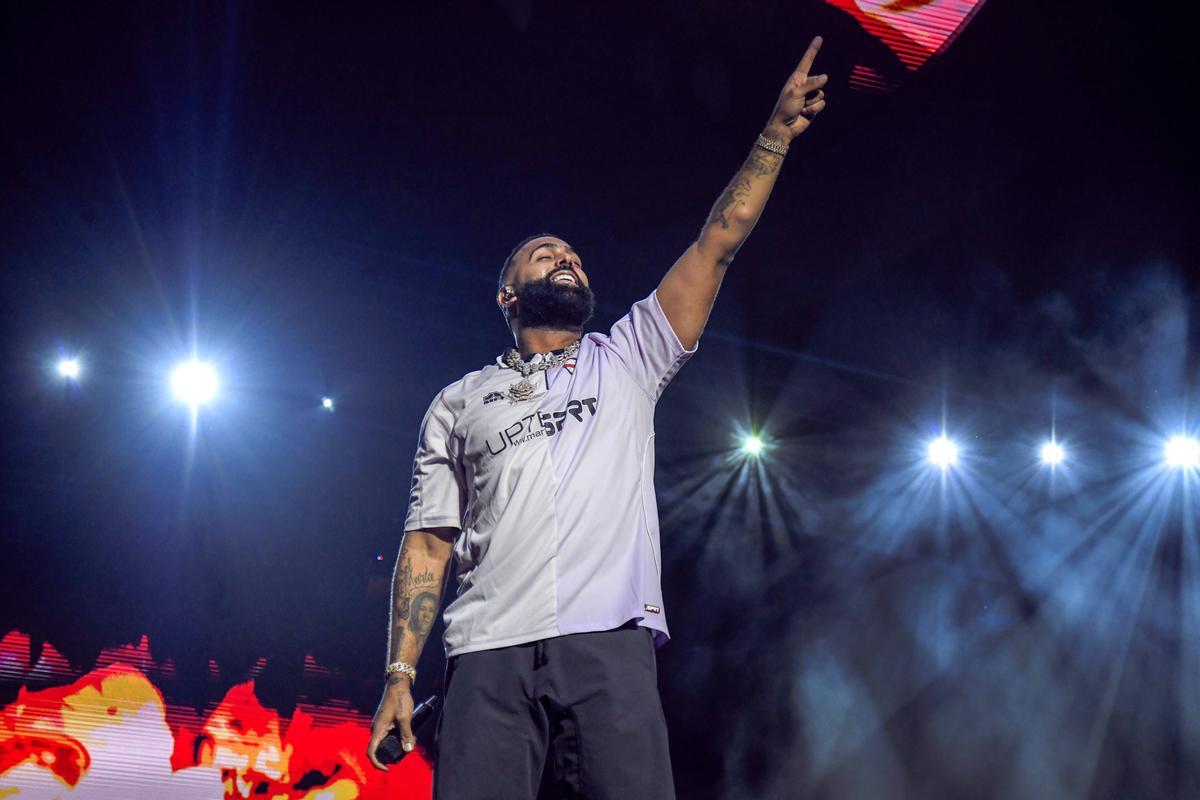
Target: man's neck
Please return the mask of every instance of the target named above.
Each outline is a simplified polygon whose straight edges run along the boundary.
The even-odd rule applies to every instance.
[[[580,339],[582,331],[576,330],[550,329],[543,328],[524,328],[517,331],[515,335],[516,346],[523,358],[536,353],[547,353],[562,349]]]

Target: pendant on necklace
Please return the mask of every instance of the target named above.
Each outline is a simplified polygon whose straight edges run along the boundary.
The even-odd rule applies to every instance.
[[[508,387],[508,397],[515,402],[522,402],[530,399],[534,395],[535,387],[526,377],[522,377],[522,379]]]

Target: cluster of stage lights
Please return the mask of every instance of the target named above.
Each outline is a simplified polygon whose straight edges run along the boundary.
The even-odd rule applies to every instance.
[[[174,396],[194,411],[214,400],[218,393],[220,385],[216,370],[212,365],[193,359],[177,365],[171,373],[169,382]],[[57,372],[65,379],[71,381],[79,381],[82,373],[81,362],[76,358],[64,358],[57,363]],[[326,396],[321,399],[321,407],[328,412],[334,411],[335,405],[333,398]]]
[[[1195,470],[1200,468],[1200,439],[1183,435],[1175,435],[1165,442],[1163,448],[1163,459],[1168,467]],[[926,448],[925,455],[930,464],[944,471],[956,467],[959,461],[959,447],[953,439],[943,435],[930,440]],[[1056,467],[1067,463],[1067,452],[1063,445],[1054,439],[1050,439],[1041,446],[1039,453],[1041,462],[1048,467]],[[742,440],[741,452],[749,458],[760,458],[765,452],[765,443],[759,434],[749,434]]]
[[[216,398],[220,386],[216,370],[209,364],[193,359],[178,365],[171,374],[170,385],[177,399],[195,410]],[[1163,457],[1169,467],[1184,469],[1200,469],[1200,439],[1177,434],[1164,444]],[[959,446],[950,438],[942,434],[928,443],[926,451],[927,460],[934,466],[947,471],[956,466],[959,460]],[[1067,462],[1067,452],[1060,443],[1052,439],[1043,444],[1040,450],[1040,459],[1046,466],[1055,467]],[[759,458],[765,455],[767,447],[760,434],[749,434],[742,440],[741,451],[748,458]],[[64,358],[58,362],[57,371],[65,380],[78,381],[82,374],[82,366],[78,358]],[[321,408],[331,413],[336,409],[333,397],[326,396],[321,399]]]

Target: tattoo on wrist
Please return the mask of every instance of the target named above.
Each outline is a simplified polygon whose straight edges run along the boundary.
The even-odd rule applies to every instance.
[[[744,168],[760,178],[766,176],[778,170],[783,160],[783,155],[770,152],[756,146],[751,153]]]

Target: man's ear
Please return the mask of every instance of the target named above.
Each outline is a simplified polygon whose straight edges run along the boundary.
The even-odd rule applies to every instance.
[[[501,309],[506,319],[509,317],[509,310],[516,296],[515,292],[512,286],[505,286],[500,288],[497,294],[497,303]]]

